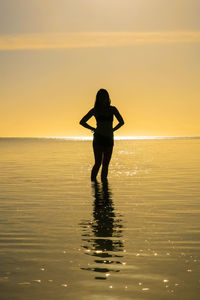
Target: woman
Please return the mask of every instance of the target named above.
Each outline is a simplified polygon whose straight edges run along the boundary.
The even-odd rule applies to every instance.
[[[95,163],[92,169],[91,176],[91,180],[95,182],[100,166],[102,165],[101,179],[103,181],[107,179],[108,172],[108,168],[112,153],[114,143],[114,139],[113,132],[120,128],[124,124],[124,120],[118,111],[116,107],[110,105],[110,98],[108,92],[104,89],[100,89],[97,93],[94,107],[80,120],[80,125],[93,131],[94,132],[93,145],[93,149],[94,153]],[[96,119],[97,127],[95,128],[89,125],[87,122],[93,115]],[[113,129],[113,116],[115,116],[119,122]]]

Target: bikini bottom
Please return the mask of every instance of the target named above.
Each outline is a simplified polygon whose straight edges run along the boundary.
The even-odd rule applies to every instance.
[[[102,147],[112,147],[114,145],[114,141],[113,137],[110,137],[102,135],[98,133],[94,133],[93,144],[93,146]]]

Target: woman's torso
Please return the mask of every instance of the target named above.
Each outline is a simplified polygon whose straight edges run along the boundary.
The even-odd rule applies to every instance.
[[[94,114],[96,121],[97,125],[96,130],[95,132],[104,136],[111,137],[113,137],[113,107],[111,106],[105,109],[100,111],[95,111],[94,109]]]

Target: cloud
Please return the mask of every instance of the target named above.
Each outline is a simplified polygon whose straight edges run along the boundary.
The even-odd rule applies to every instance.
[[[200,43],[200,31],[161,31],[159,32],[88,32],[50,33],[29,34],[7,35],[0,35],[0,51],[13,50],[32,50],[53,49],[76,48],[106,47],[125,47],[138,45],[153,44],[161,44],[184,43]]]

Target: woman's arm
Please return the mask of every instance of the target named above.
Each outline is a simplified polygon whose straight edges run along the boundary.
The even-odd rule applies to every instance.
[[[93,108],[80,120],[79,124],[86,128],[91,130],[94,131],[95,131],[95,128],[91,126],[88,124],[87,125],[87,121],[94,115],[94,110]]]
[[[114,108],[113,106],[114,111],[113,112],[119,123],[113,128],[113,131],[115,131],[119,129],[120,127],[124,125],[124,121],[121,115],[115,106]]]

